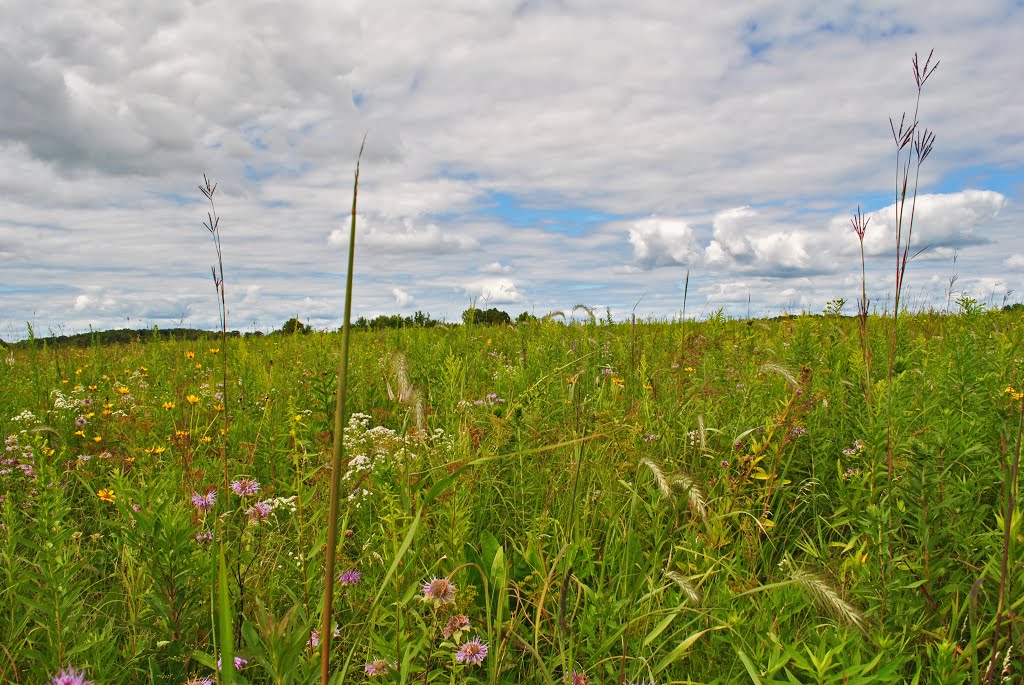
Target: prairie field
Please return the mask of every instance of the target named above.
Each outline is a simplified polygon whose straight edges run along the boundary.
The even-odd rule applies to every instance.
[[[988,310],[967,301],[957,314],[919,313],[890,317],[859,319],[830,312],[751,321],[712,316],[702,321],[533,320],[513,326],[458,325],[353,331],[348,372],[331,651],[332,682],[487,683],[1019,683],[1024,635],[1021,519],[1015,471],[1021,433],[1024,337],[1020,312]],[[0,421],[6,441],[0,481],[0,682],[39,683],[85,675],[92,683],[318,683],[339,333],[174,339],[76,347],[30,342],[5,349],[0,367]],[[239,667],[217,671],[221,654]]]

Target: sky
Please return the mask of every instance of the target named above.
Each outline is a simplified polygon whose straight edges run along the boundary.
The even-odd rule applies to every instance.
[[[849,220],[858,206],[870,219],[864,241],[868,298],[874,311],[893,307],[897,155],[889,120],[905,114],[936,135],[933,151],[914,172],[918,193],[903,302],[915,309],[955,310],[961,296],[995,307],[1024,300],[1024,65],[1024,2],[984,0],[916,5],[904,2],[791,2],[445,0],[242,2],[143,0],[5,0],[0,18],[0,339],[68,333],[114,328],[219,327],[212,237],[203,224],[211,207],[198,189],[205,175],[215,182],[230,330],[274,330],[294,316],[320,330],[341,325],[355,161],[365,135],[358,201],[353,317],[421,311],[455,322],[469,305],[542,315],[584,304],[618,320],[679,317],[700,318],[719,312],[734,318],[822,311],[831,300],[846,299],[844,313],[854,314],[861,287],[860,247]],[[917,96],[911,60],[940,62]]]

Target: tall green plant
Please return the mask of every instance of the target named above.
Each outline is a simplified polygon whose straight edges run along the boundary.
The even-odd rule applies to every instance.
[[[329,677],[335,571],[341,472],[342,464],[344,419],[351,326],[351,309],[353,282],[357,203],[360,164],[365,144],[365,135],[357,159],[353,190],[342,338],[341,356],[338,369],[338,387],[335,406],[331,482],[326,550],[323,612],[321,626],[321,684],[327,685]]]

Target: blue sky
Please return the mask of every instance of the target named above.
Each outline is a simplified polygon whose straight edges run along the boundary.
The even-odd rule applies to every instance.
[[[209,269],[216,256],[203,223],[208,207],[197,187],[205,173],[217,182],[231,327],[242,330],[277,328],[293,315],[321,329],[339,325],[354,158],[364,134],[354,315],[426,312],[455,321],[470,303],[541,314],[585,304],[618,317],[678,317],[688,272],[687,314],[774,315],[785,310],[818,312],[833,298],[855,299],[860,290],[858,245],[848,220],[858,205],[873,217],[866,240],[869,297],[880,306],[892,297],[894,158],[889,119],[916,106],[911,57],[942,60],[921,94],[919,122],[937,135],[934,151],[922,167],[913,241],[926,249],[912,264],[908,284],[914,306],[941,308],[963,294],[992,305],[1024,300],[1024,211],[1024,95],[1017,87],[1024,9],[1019,2],[948,3],[925,12],[897,2],[524,2],[517,0],[268,4],[139,2],[43,3],[14,0],[0,9],[0,214],[0,338],[24,338],[27,321],[39,332],[132,326],[217,327],[218,315]]]

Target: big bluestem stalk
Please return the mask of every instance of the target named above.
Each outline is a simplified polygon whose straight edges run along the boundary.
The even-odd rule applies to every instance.
[[[227,369],[227,326],[226,301],[221,240],[219,228],[219,220],[213,200],[217,185],[204,175],[204,184],[198,187],[210,204],[207,221],[204,225],[213,237],[217,260],[217,264],[211,267],[212,274],[219,302],[219,315],[221,327],[221,343],[222,389],[223,423],[219,451],[223,469],[224,489],[228,487],[230,478],[228,466],[226,445],[229,420],[229,413]]]

